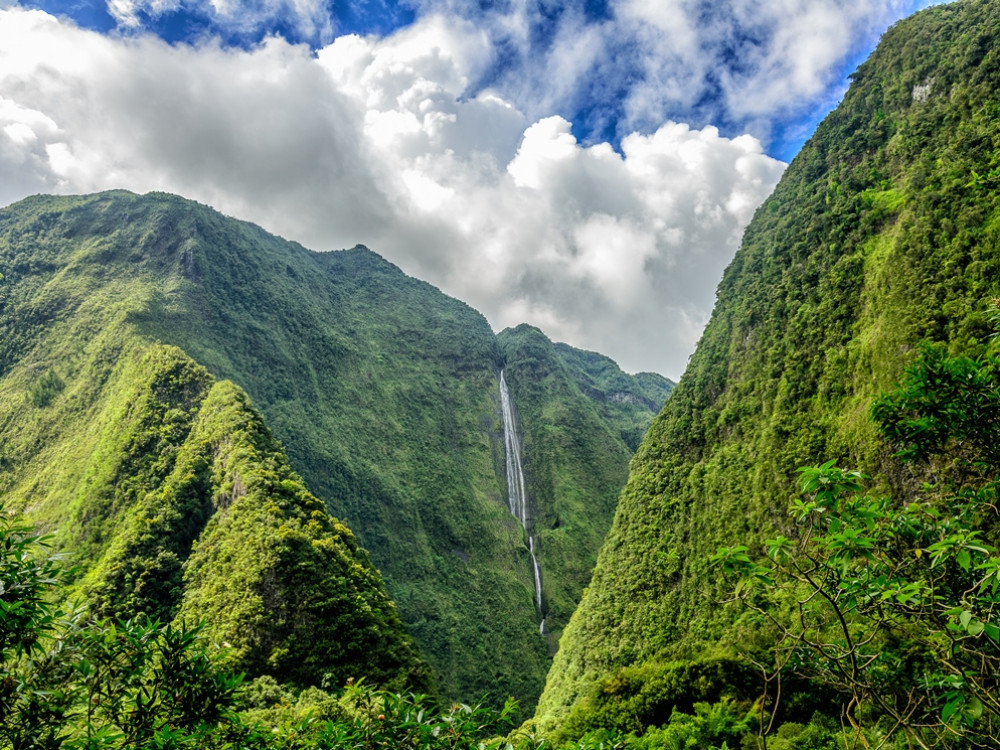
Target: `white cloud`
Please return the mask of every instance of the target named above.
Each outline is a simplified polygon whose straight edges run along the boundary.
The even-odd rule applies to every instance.
[[[157,16],[166,12],[175,11],[181,7],[181,0],[108,0],[107,7],[109,13],[121,27],[132,29],[141,27],[143,13],[153,16]]]
[[[484,5],[480,0],[409,0],[401,5],[387,0],[208,0],[106,0],[122,31],[141,30],[146,20],[179,10],[208,23],[207,30],[253,43],[278,25],[314,45],[332,41],[340,16],[382,25],[394,23],[398,8],[415,9],[420,16],[445,15],[473,22],[490,45],[501,52],[495,64],[470,77],[474,92],[484,81],[531,119],[587,111],[586,132],[626,134],[633,130],[650,131],[667,119],[722,126],[727,133],[749,132],[767,142],[775,117],[809,119],[843,94],[845,62],[872,46],[881,30],[894,20],[935,0],[672,0],[611,0],[591,6],[534,0]]]
[[[845,81],[843,65],[875,44],[882,30],[915,7],[927,5],[927,0],[686,0],[608,0],[603,17],[585,17],[578,4],[554,4],[538,0],[499,4],[485,11],[479,0],[423,0],[418,6],[427,13],[444,7],[475,22],[506,55],[502,65],[489,76],[489,84],[534,120],[555,113],[588,112],[590,127],[623,135],[634,130],[650,131],[667,119],[724,126],[727,132],[749,132],[766,141],[774,120],[811,116],[818,104],[834,101],[842,94]]]
[[[711,309],[715,285],[756,205],[768,194],[784,166],[764,155],[756,138],[723,139],[716,130],[668,122],[650,133],[623,138],[620,153],[605,144],[578,144],[567,121],[555,116],[532,122],[511,103],[490,90],[469,96],[470,85],[495,61],[490,39],[470,24],[430,16],[386,39],[343,37],[316,53],[274,38],[247,52],[212,44],[171,46],[147,36],[104,37],[35,11],[0,10],[0,203],[37,191],[84,192],[116,187],[175,191],[320,250],[365,243],[399,265],[482,310],[496,328],[529,321],[554,338],[607,353],[630,370],[655,369],[677,378]]]

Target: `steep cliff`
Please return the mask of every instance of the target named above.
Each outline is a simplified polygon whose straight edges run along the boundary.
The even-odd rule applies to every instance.
[[[983,311],[1000,289],[1000,5],[973,1],[930,8],[890,29],[871,58],[859,68],[841,105],[828,116],[788,169],[772,196],[760,207],[720,285],[715,311],[682,380],[641,444],[590,585],[566,629],[538,709],[539,725],[551,729],[596,707],[605,695],[655,687],[645,705],[668,716],[681,691],[702,699],[751,689],[733,648],[740,609],[719,604],[730,593],[708,561],[717,547],[741,541],[754,548],[785,519],[798,467],[836,457],[884,480],[902,498],[920,482],[901,470],[867,418],[873,397],[894,385],[922,339],[946,343],[954,352],[982,352],[989,330]]]

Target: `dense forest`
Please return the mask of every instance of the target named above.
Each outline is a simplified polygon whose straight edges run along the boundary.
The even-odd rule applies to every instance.
[[[967,0],[925,10],[891,28],[756,214],[719,286],[716,308],[680,383],[622,373],[608,358],[552,342],[530,325],[493,333],[482,316],[365,250],[317,254],[174,196],[117,192],[75,198],[35,197],[0,211],[0,490],[3,494],[0,611],[0,747],[671,748],[814,750],[1000,747],[1000,342],[1000,3]],[[523,525],[508,508],[509,452],[521,451],[529,506]],[[515,409],[502,409],[501,375]]]

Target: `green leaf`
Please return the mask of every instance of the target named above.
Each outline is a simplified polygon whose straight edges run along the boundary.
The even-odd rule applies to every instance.
[[[978,720],[982,716],[984,707],[981,701],[977,698],[973,696],[968,703],[966,710],[967,715],[974,720]]]
[[[995,625],[991,623],[984,623],[984,631],[989,638],[996,642],[1000,642],[1000,628]]]
[[[964,702],[964,696],[958,696],[947,702],[941,713],[941,718],[943,722],[948,722],[955,714]]]
[[[967,571],[970,569],[971,561],[971,557],[969,551],[963,548],[956,556],[956,560],[963,570]]]

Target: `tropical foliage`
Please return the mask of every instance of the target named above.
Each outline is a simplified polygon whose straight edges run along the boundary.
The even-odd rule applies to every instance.
[[[118,622],[91,619],[84,611],[59,606],[52,601],[53,590],[68,577],[44,540],[11,516],[0,512],[0,717],[0,747],[16,750],[31,748],[101,748],[180,747],[197,742],[210,732],[232,701],[240,680],[219,670],[216,657],[200,643],[197,629],[166,625],[146,619]]]
[[[362,249],[318,255],[175,197],[113,193],[73,198],[36,197],[0,212],[0,491],[79,565],[66,573],[32,531],[5,520],[0,635],[5,742],[11,747],[158,747],[666,748],[841,750],[857,747],[992,747],[1000,743],[997,502],[1000,416],[996,327],[1000,289],[1000,5],[967,0],[931,8],[891,29],[755,217],[720,287],[717,307],[682,381],[642,441],[637,440],[671,385],[653,375],[627,376],[601,356],[553,343],[526,325],[494,335],[483,317]],[[507,510],[497,377],[502,367],[517,404],[550,633],[540,638],[525,532]],[[509,694],[530,710],[562,626],[566,625],[534,720],[502,736],[519,716]],[[616,503],[615,493],[639,444],[587,591],[570,617]],[[439,699],[484,695],[484,706]],[[87,604],[70,608],[52,587]]]
[[[225,654],[207,645],[200,629],[165,625],[143,618],[131,621],[100,620],[79,609],[58,606],[52,599],[69,575],[47,541],[14,517],[0,514],[0,704],[0,748],[86,750],[121,748],[243,748],[247,750],[308,750],[315,748],[410,750],[539,750],[551,746],[543,739],[518,731],[505,738],[497,734],[509,725],[516,706],[510,700],[499,713],[480,705],[442,704],[426,695],[376,691],[359,681],[332,693],[316,687],[294,692],[267,675],[247,683],[224,668]],[[667,726],[642,738],[601,730],[561,746],[565,750],[599,750],[615,748],[688,747],[697,740],[703,748],[718,747],[746,732],[750,716],[740,716],[728,702],[713,706],[698,703],[692,715],[675,712]]]
[[[996,451],[1000,402],[1000,361],[994,358],[948,357],[940,347],[926,347],[920,360],[908,370],[902,388],[877,400],[872,412],[884,435],[899,448],[900,457],[932,466],[937,481],[906,502],[863,492],[863,474],[838,468],[834,461],[800,470],[805,498],[796,500],[789,510],[796,523],[792,537],[778,536],[766,542],[767,559],[755,561],[745,545],[720,549],[715,559],[729,573],[739,574],[738,597],[774,627],[778,640],[763,671],[770,682],[779,685],[783,673],[793,673],[830,688],[843,696],[843,716],[859,736],[866,722],[880,724],[889,736],[900,731],[921,748],[1000,744],[1000,559],[998,555],[1000,463]]]

